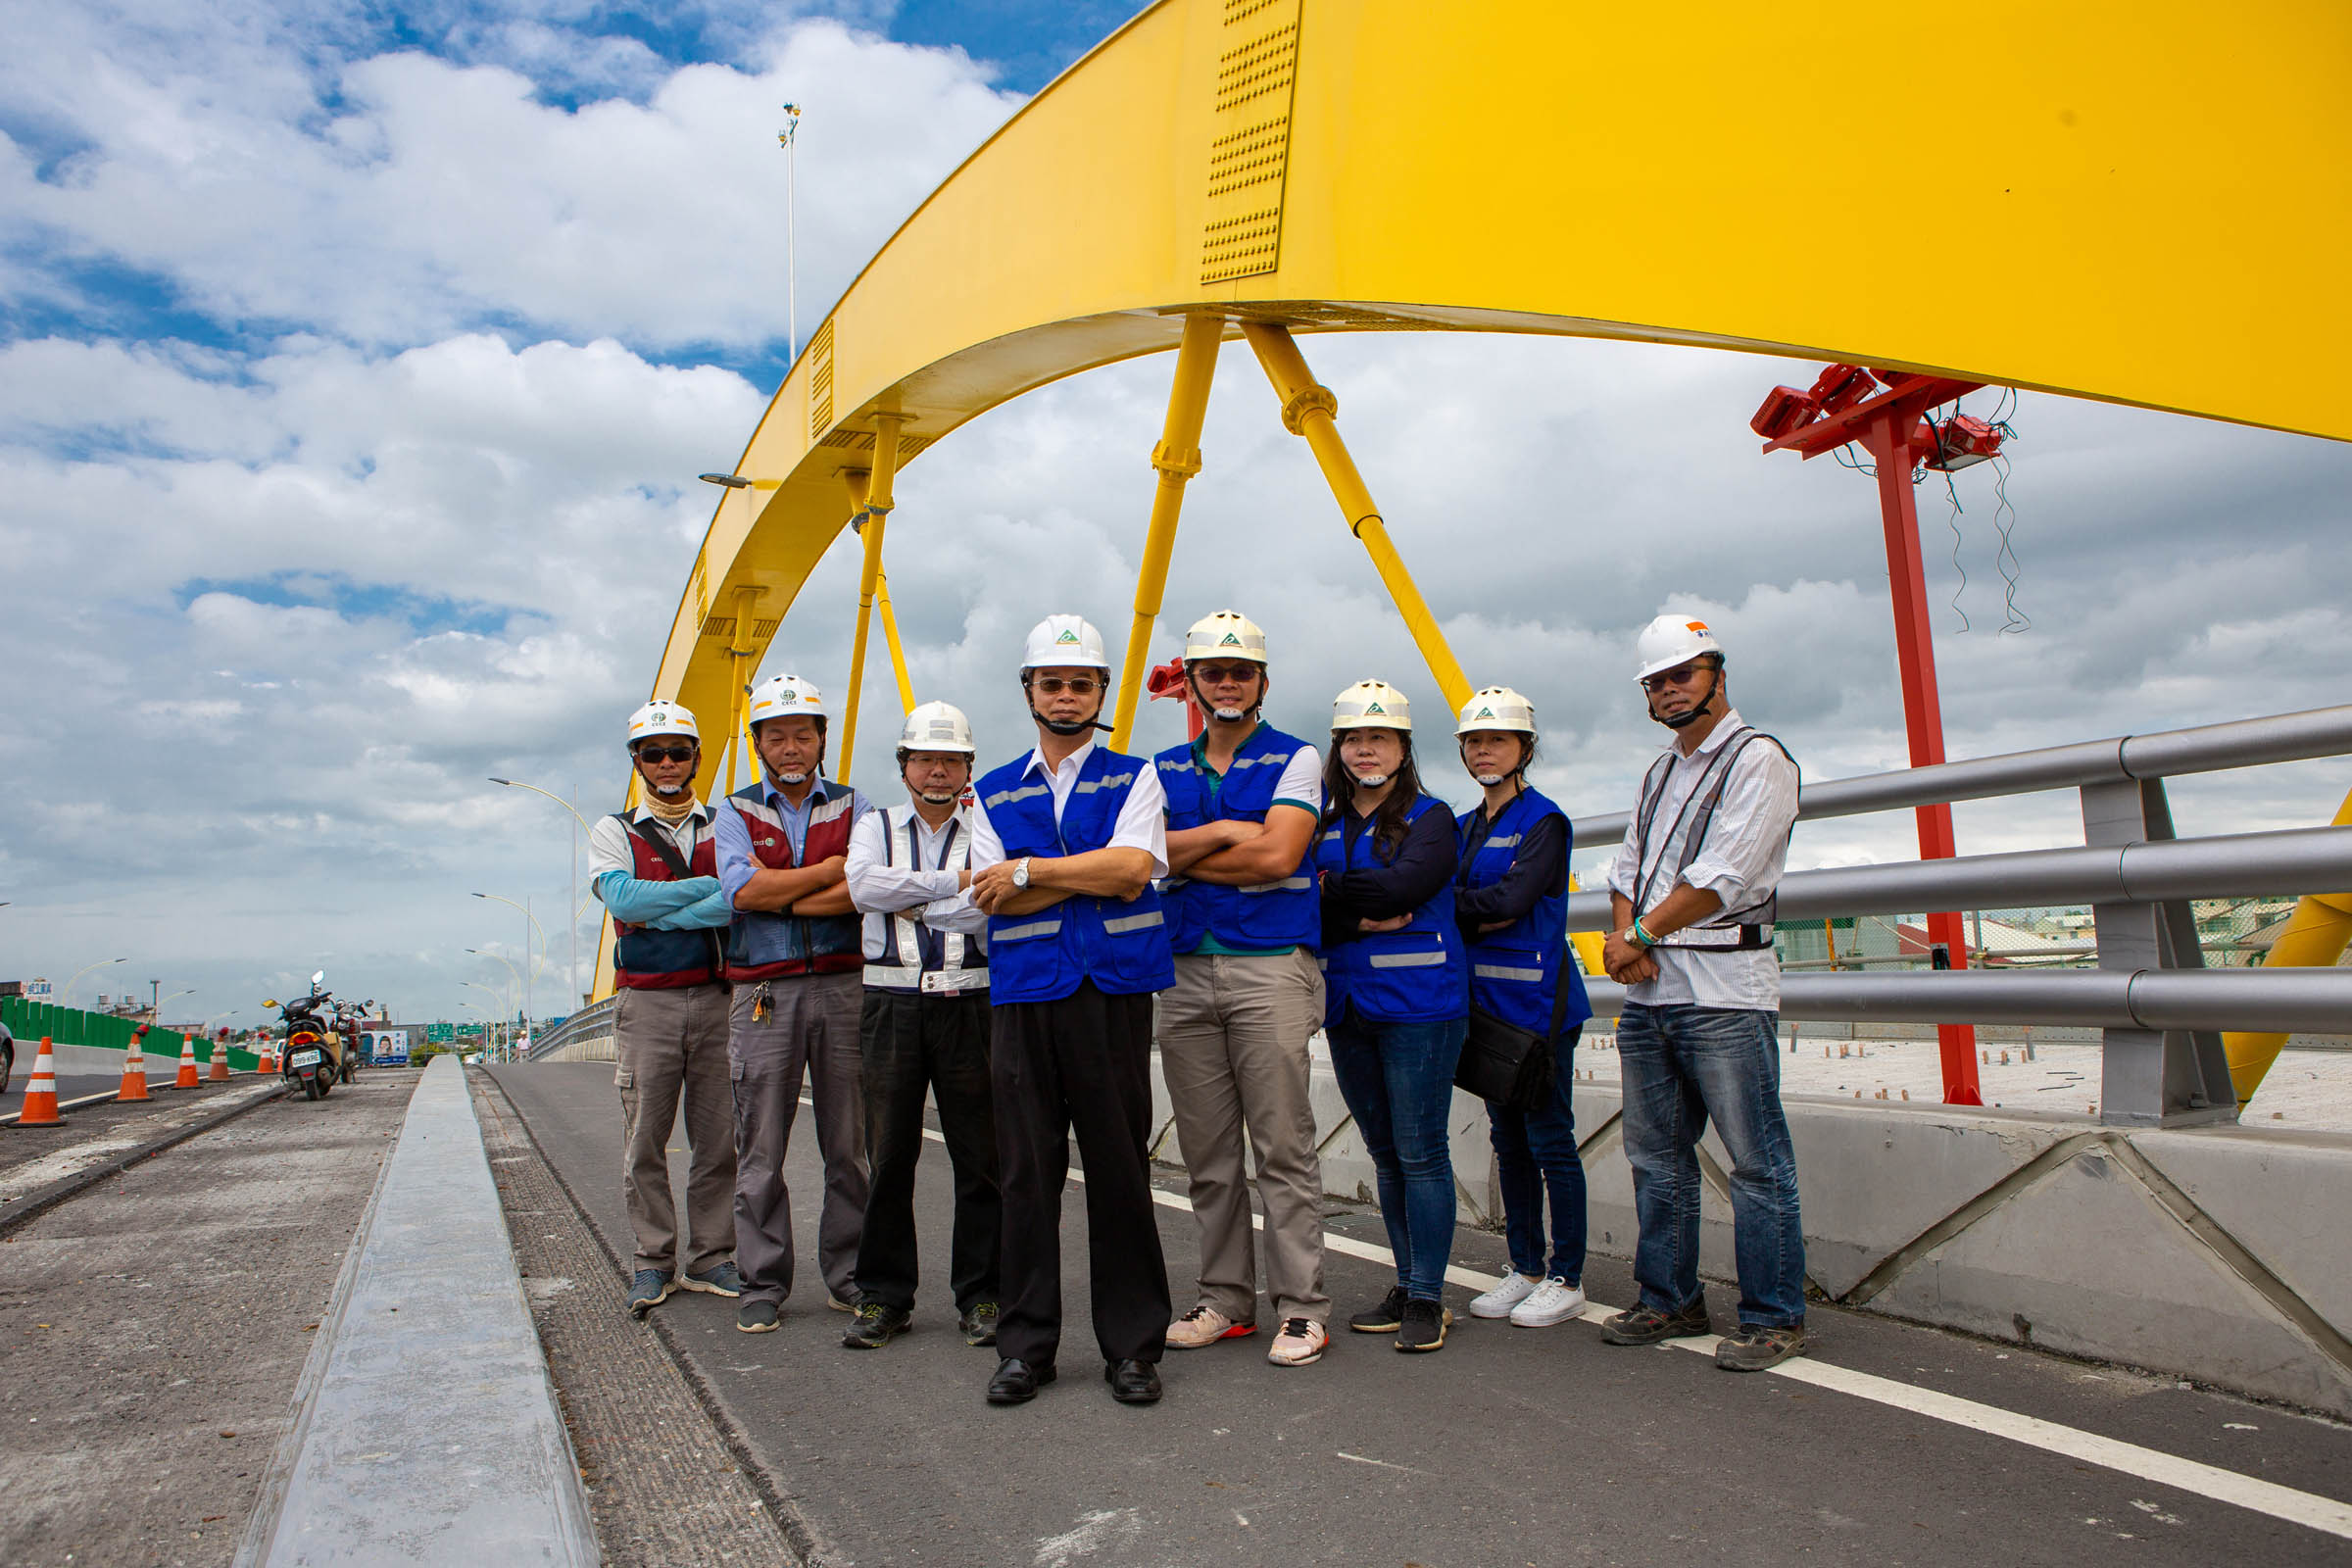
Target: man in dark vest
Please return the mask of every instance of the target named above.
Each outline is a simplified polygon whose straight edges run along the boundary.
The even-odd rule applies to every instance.
[[[965,1343],[992,1346],[997,1335],[1002,1211],[990,1076],[990,1012],[984,917],[969,901],[971,833],[966,807],[974,751],[966,715],[951,705],[934,701],[907,713],[896,756],[908,803],[865,815],[853,832],[846,869],[851,895],[863,913],[864,989],[860,1034],[872,1181],[855,1270],[860,1296],[844,1346],[876,1349],[909,1327],[918,1279],[913,1180],[923,1146],[926,1091],[934,1102],[955,1178],[950,1280]]]
[[[1059,1224],[1072,1135],[1085,1164],[1093,1322],[1113,1396],[1126,1404],[1156,1401],[1170,1300],[1149,1179],[1152,995],[1173,983],[1170,946],[1153,878],[1165,874],[1164,797],[1150,761],[1096,745],[1109,673],[1101,634],[1078,615],[1055,614],[1029,633],[1021,679],[1036,728],[1036,749],[982,778],[972,815],[972,896],[989,917],[993,1071],[1004,1204],[1000,1365],[986,1392],[990,1403],[1024,1403],[1054,1378],[1061,1324]]]
[[[727,956],[737,1167],[735,1205],[737,1258],[746,1284],[736,1322],[742,1332],[771,1332],[794,1281],[794,1248],[784,1161],[805,1075],[809,1082],[824,1174],[817,1256],[832,1307],[851,1310],[858,1235],[868,1193],[858,1036],[862,963],[859,925],[844,877],[853,825],[871,808],[858,792],[821,776],[828,715],[816,687],[784,673],[760,684],[750,697],[749,731],[760,763],[758,776],[714,814],[718,876],[735,914]]]
[[[627,1310],[641,1318],[678,1288],[734,1298],[742,1292],[728,1203],[735,1176],[723,950],[732,912],[717,879],[710,812],[691,790],[701,755],[695,715],[675,703],[654,702],[639,709],[630,718],[627,743],[638,777],[640,805],[598,821],[589,836],[590,885],[615,921],[614,995],[615,1081],[625,1115],[623,1189],[636,1247]],[[675,1207],[666,1152],[682,1100],[690,1157],[684,1271],[679,1272]]]

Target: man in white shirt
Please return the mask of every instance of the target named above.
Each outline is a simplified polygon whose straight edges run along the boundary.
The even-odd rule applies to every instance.
[[[1092,1317],[1113,1397],[1124,1403],[1154,1403],[1170,1300],[1149,1176],[1152,999],[1174,982],[1169,939],[1153,879],[1166,873],[1164,796],[1150,760],[1097,746],[1110,668],[1100,634],[1078,615],[1053,615],[1030,631],[1021,675],[1038,738],[1031,753],[983,776],[972,814],[972,899],[989,919],[992,1064],[1004,1207],[1000,1364],[986,1395],[993,1404],[1024,1403],[1054,1378],[1061,1324],[1059,1209],[1073,1134],[1085,1164]]]
[[[966,716],[949,704],[920,704],[907,714],[896,757],[909,803],[865,814],[854,827],[846,857],[846,880],[852,900],[862,914],[863,990],[860,1041],[870,1182],[854,1273],[860,1295],[843,1344],[852,1348],[878,1348],[909,1327],[918,1277],[913,1197],[927,1091],[937,1107],[955,1186],[950,1281],[966,1344],[988,1347],[996,1342],[1002,1211],[990,1076],[990,1009],[983,917],[969,901],[971,835],[967,798],[974,749]]]
[[[1633,1172],[1639,1232],[1635,1266],[1640,1301],[1602,1326],[1609,1344],[1642,1345],[1712,1332],[1697,1275],[1701,1186],[1695,1146],[1711,1118],[1733,1160],[1730,1181],[1740,1288],[1739,1328],[1717,1348],[1718,1366],[1735,1371],[1760,1371],[1803,1350],[1803,1249],[1793,1150],[1779,1099],[1778,1043],[1779,971],[1773,950],[1774,899],[1797,807],[1798,771],[1780,742],[1745,725],[1730,705],[1722,647],[1702,621],[1667,613],[1642,633],[1638,675],[1652,718],[1673,731],[1673,741],[1644,777],[1631,827],[1608,874],[1614,917],[1602,958],[1610,977],[1629,987],[1617,1037],[1623,1080],[1623,1141]]]

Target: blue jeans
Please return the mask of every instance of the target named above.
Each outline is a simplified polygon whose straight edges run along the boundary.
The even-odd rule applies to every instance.
[[[1366,1018],[1350,1004],[1327,1034],[1336,1079],[1376,1169],[1379,1200],[1396,1264],[1397,1282],[1412,1299],[1441,1299],[1456,1218],[1456,1197],[1446,1130],[1454,1073],[1467,1030],[1467,1018],[1434,1022],[1384,1022]]]
[[[1623,1142],[1632,1170],[1638,1227],[1635,1272],[1642,1304],[1671,1314],[1698,1298],[1701,1176],[1695,1150],[1711,1116],[1731,1157],[1730,1185],[1741,1322],[1770,1326],[1800,1326],[1805,1314],[1803,1248],[1793,1149],[1778,1096],[1777,1012],[1760,1010],[1626,1004],[1616,1034],[1623,1078]]]
[[[1539,1278],[1556,1276],[1580,1285],[1587,1248],[1587,1187],[1574,1127],[1572,1054],[1583,1031],[1580,1023],[1554,1042],[1555,1071],[1552,1090],[1539,1105],[1523,1110],[1488,1103],[1510,1259],[1518,1274]],[[1544,1246],[1544,1203],[1549,1195],[1551,1247],[1547,1263]]]

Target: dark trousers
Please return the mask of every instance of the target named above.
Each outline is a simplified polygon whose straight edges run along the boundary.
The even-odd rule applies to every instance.
[[[863,1299],[911,1310],[919,1278],[913,1200],[916,1169],[924,1142],[923,1109],[927,1090],[934,1100],[955,1181],[950,1282],[959,1312],[998,1298],[1002,1213],[990,1067],[991,1007],[985,990],[950,997],[868,988],[861,1003],[860,1034],[870,1182],[855,1275]]]
[[[1104,1360],[1160,1360],[1171,1304],[1149,1177],[1152,995],[1106,995],[1087,981],[1070,997],[1054,1002],[998,1004],[993,1009],[993,1077],[1004,1204],[1000,1354],[1038,1366],[1055,1363],[1061,1329],[1060,1215],[1072,1134],[1083,1161],[1088,1221],[1090,1290],[1097,1342]]]

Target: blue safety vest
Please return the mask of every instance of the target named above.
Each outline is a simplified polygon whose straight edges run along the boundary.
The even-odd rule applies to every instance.
[[[1526,914],[1502,929],[1465,938],[1470,971],[1470,997],[1474,1005],[1520,1029],[1546,1036],[1551,1033],[1557,990],[1563,976],[1570,990],[1560,1020],[1562,1029],[1592,1016],[1581,973],[1567,956],[1565,875],[1561,890],[1545,892]],[[1494,822],[1487,836],[1464,860],[1456,882],[1463,888],[1481,888],[1500,881],[1513,865],[1525,833],[1548,816],[1560,816],[1570,849],[1574,832],[1561,808],[1534,788],[1524,788]],[[1482,806],[1460,815],[1457,825],[1466,844]]]
[[[1326,982],[1326,1028],[1339,1022],[1350,1001],[1364,1017],[1381,1022],[1435,1022],[1464,1018],[1468,1007],[1464,951],[1454,919],[1451,880],[1414,911],[1405,928],[1333,943],[1323,959]],[[1344,810],[1317,836],[1315,861],[1318,870],[1337,874],[1384,865],[1376,852],[1376,835],[1368,820],[1353,819]],[[1408,823],[1431,809],[1446,810],[1442,802],[1423,794],[1409,807]]]
[[[1311,844],[1291,875],[1257,886],[1238,887],[1172,877],[1163,884],[1172,949],[1178,953],[1193,953],[1208,935],[1227,948],[1279,950],[1299,947],[1314,951],[1320,946],[1320,916]],[[1167,825],[1171,830],[1195,828],[1216,820],[1264,821],[1274,804],[1277,783],[1303,742],[1262,723],[1239,747],[1219,788],[1213,794],[1191,742],[1166,749],[1154,759],[1168,803]]]
[[[1088,979],[1106,995],[1157,992],[1175,983],[1171,953],[1159,894],[1149,885],[1133,903],[1077,894],[1039,911],[1008,917],[992,916],[989,925],[991,995],[994,1004],[1053,1001],[1070,997]],[[1031,773],[1027,756],[989,772],[977,786],[978,797],[1007,858],[1073,856],[1107,847],[1121,808],[1148,760],[1097,746],[1082,764],[1058,826],[1054,820],[1053,792],[1042,773]]]

